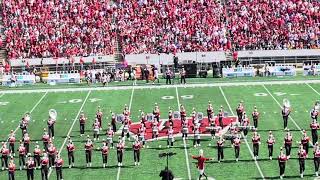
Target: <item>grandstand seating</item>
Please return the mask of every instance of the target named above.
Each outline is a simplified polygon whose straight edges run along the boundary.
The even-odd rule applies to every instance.
[[[154,53],[171,53],[197,51],[209,51],[255,49],[287,49],[320,48],[320,2],[316,0],[311,1],[291,0],[246,0],[242,1],[236,0],[227,0],[225,6],[214,0],[207,1],[187,0],[127,0],[123,1],[93,0],[58,1],[36,0],[27,1],[11,0],[3,0],[2,10],[3,22],[5,29],[6,40],[5,44],[9,59],[21,57],[60,57],[98,55],[114,54],[116,41],[122,45],[123,54]]]

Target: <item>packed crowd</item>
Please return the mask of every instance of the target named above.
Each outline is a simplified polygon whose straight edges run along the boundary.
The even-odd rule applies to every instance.
[[[113,54],[118,31],[120,36],[118,40],[122,45],[123,54],[152,53],[171,53],[197,51],[240,50],[245,49],[287,49],[320,48],[320,2],[315,0],[308,1],[298,0],[249,0],[245,1],[231,0],[224,6],[217,1],[175,0],[141,0],[137,1],[129,0],[124,1],[120,0],[111,1],[107,0],[48,1],[44,0],[32,0],[28,2],[15,0],[4,0],[2,10],[3,22],[5,27],[6,47],[9,53],[9,58],[26,57],[59,57]]]
[[[26,1],[14,0],[4,0],[2,10],[3,22],[6,29],[4,34],[7,38],[6,43],[6,48],[9,53],[9,58],[26,57],[59,57],[95,55],[110,54],[114,53],[113,46],[115,42],[112,37],[115,35],[115,27],[112,23],[112,12],[107,0],[97,0],[87,1],[83,0],[71,1],[57,1],[35,0]]]

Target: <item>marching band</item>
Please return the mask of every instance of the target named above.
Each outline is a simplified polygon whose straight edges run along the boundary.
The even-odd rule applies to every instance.
[[[224,151],[226,139],[231,140],[231,144],[234,149],[235,162],[239,162],[242,139],[247,138],[249,131],[253,131],[253,135],[251,139],[253,152],[254,160],[258,160],[260,147],[262,139],[257,129],[261,117],[255,105],[251,115],[253,122],[253,126],[250,125],[250,121],[246,113],[243,100],[239,103],[236,109],[237,116],[237,120],[228,124],[224,121],[227,116],[222,106],[216,115],[214,114],[213,107],[210,100],[207,107],[207,121],[200,119],[195,108],[192,109],[191,118],[187,117],[186,108],[181,104],[178,112],[173,112],[172,108],[169,108],[168,117],[165,124],[165,128],[159,128],[163,121],[160,117],[160,109],[158,104],[156,103],[151,114],[147,114],[140,110],[139,127],[135,135],[130,129],[132,123],[128,106],[125,105],[122,115],[117,115],[111,111],[111,121],[109,122],[102,141],[102,145],[96,147],[94,143],[99,140],[99,136],[103,130],[103,113],[101,107],[99,106],[94,118],[93,129],[93,142],[85,130],[88,119],[83,111],[79,114],[80,133],[80,137],[86,134],[87,139],[84,145],[86,164],[87,169],[92,167],[92,158],[96,149],[101,152],[102,162],[102,168],[108,167],[108,158],[111,149],[116,148],[118,164],[119,167],[123,166],[123,157],[128,144],[126,140],[130,141],[130,137],[133,138],[132,147],[135,167],[140,165],[141,152],[147,140],[147,132],[152,134],[151,139],[158,141],[160,133],[164,134],[167,141],[167,148],[174,147],[175,138],[181,135],[183,139],[188,139],[188,135],[193,134],[192,140],[195,148],[201,146],[201,139],[205,133],[214,138],[219,137],[216,141],[217,159],[219,163],[224,160],[225,155]],[[26,114],[20,122],[20,126],[23,136],[17,149],[19,161],[19,170],[27,169],[27,179],[34,180],[34,169],[41,169],[41,180],[48,180],[48,171],[52,168],[56,168],[57,179],[63,179],[62,168],[65,163],[54,145],[54,127],[57,117],[57,112],[51,108],[47,122],[48,130],[44,129],[42,138],[43,148],[36,142],[33,152],[33,156],[31,156],[30,149],[31,138],[28,133],[28,124],[30,120],[30,114]],[[291,133],[288,129],[288,118],[291,112],[289,100],[284,100],[283,106],[281,112],[284,125],[286,132],[284,137],[283,146],[277,159],[279,166],[281,180],[284,176],[285,172],[286,162],[291,158],[291,150],[293,146],[293,137]],[[8,174],[9,180],[14,180],[15,176],[16,166],[14,162],[16,137],[14,131],[10,131],[9,137],[7,142],[3,142],[0,150],[2,170],[7,170]],[[319,123],[317,122],[318,108],[314,107],[310,113],[311,120],[310,129],[312,137],[313,157],[316,177],[317,176],[320,164],[320,146],[318,143],[318,135]],[[300,173],[301,178],[303,178],[305,169],[305,161],[308,157],[309,147],[311,143],[306,131],[304,130],[300,141],[297,141],[299,148],[297,155],[299,161]],[[68,137],[66,146],[69,168],[75,167],[75,152],[78,150],[70,137]],[[213,159],[203,157],[203,150],[200,150],[199,156],[191,156],[198,161],[197,167],[200,173],[199,178],[208,176],[204,172],[204,163]],[[267,146],[269,159],[272,160],[276,138],[270,130],[268,137],[265,141]],[[117,134],[119,138],[118,144],[114,145],[114,139]],[[122,123],[122,128],[117,132],[117,123]],[[179,118],[181,125],[175,122]],[[180,131],[175,130],[180,127]]]

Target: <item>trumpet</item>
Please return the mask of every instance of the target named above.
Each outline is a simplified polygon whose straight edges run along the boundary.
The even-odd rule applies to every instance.
[[[51,118],[55,120],[56,120],[57,116],[57,111],[54,109],[50,109],[48,113],[50,118]]]

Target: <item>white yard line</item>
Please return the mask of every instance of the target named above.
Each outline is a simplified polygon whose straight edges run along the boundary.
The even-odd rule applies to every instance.
[[[246,138],[244,138],[244,140],[251,155],[255,162],[255,164],[259,172],[262,179],[266,179],[265,178],[260,167],[260,165],[259,165],[257,160],[253,158],[255,157],[254,156],[250,146],[249,145],[249,144]],[[234,116],[235,116],[233,111],[232,110],[232,109],[224,93],[224,92],[220,86],[219,88],[220,90],[222,95],[224,98],[226,102],[231,114]],[[242,135],[244,136],[243,132]]]
[[[4,96],[5,94],[6,93],[2,93],[0,96],[0,98]]]
[[[189,180],[193,179],[191,177],[191,172],[189,164],[189,158],[187,150],[186,143],[185,139],[183,138],[184,149],[185,153],[186,162],[188,175]],[[176,85],[176,95],[178,107],[178,111],[180,108],[180,104],[178,91],[178,87]]]
[[[39,100],[32,108],[29,112],[31,114],[37,107],[42,101],[48,93],[47,91]],[[15,134],[18,129],[19,129],[20,125],[21,124],[19,124],[14,131]]]
[[[133,96],[135,88],[135,86],[132,86],[131,99],[130,97],[129,108],[129,113],[131,111]],[[119,165],[117,175],[117,180],[121,179],[120,178],[121,167]],[[121,129],[122,132],[123,126],[123,125],[122,125],[117,132]]]
[[[319,95],[320,95],[320,93],[309,84],[307,83],[305,83],[306,85],[310,87],[313,91]]]
[[[63,143],[59,150],[58,155],[60,155],[62,151],[63,150],[66,143],[68,139],[68,135],[69,137],[71,133],[74,126],[77,121],[80,114],[87,100],[91,93],[91,91],[89,91],[86,96],[76,116],[74,119],[72,124],[66,136],[66,138],[65,138]],[[51,168],[48,174],[48,178],[50,179],[50,175],[52,174],[53,169]]]
[[[143,86],[135,86],[135,89],[164,89],[168,88],[185,87],[189,88],[206,87],[212,87],[239,86],[247,86],[270,85],[295,84],[316,83],[320,83],[320,80],[291,80],[287,81],[282,80],[278,81],[271,81],[249,82],[241,82],[219,83],[214,83],[192,84],[188,84],[182,85],[178,84],[174,85],[165,85],[155,86],[151,85]],[[116,87],[97,87],[75,88],[68,88],[46,89],[40,89],[18,90],[6,90],[0,91],[0,93],[8,94],[27,93],[31,93],[52,92],[70,92],[91,91],[113,90],[129,90],[133,88],[130,86],[118,86]]]

